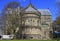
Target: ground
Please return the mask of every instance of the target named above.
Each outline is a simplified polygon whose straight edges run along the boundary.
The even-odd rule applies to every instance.
[[[1,41],[58,41],[56,40],[0,40]]]

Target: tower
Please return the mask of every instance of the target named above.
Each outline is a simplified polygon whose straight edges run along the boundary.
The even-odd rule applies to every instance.
[[[40,39],[40,35],[41,37],[40,32],[41,28],[40,25],[41,15],[39,11],[30,3],[24,10],[23,8],[22,19],[22,38],[25,39]]]

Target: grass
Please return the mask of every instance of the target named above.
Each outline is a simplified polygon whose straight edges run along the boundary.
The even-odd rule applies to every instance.
[[[56,40],[0,40],[1,41],[58,41]]]

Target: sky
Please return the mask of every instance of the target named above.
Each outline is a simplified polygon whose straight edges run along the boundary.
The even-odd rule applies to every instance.
[[[52,21],[56,19],[56,12],[57,14],[56,5],[56,0],[31,0],[31,2],[36,9],[49,9],[51,13],[52,17]],[[30,0],[0,0],[0,15],[2,15],[2,12],[5,6],[10,2],[15,1],[20,3],[21,7],[25,8],[28,4],[29,4]]]

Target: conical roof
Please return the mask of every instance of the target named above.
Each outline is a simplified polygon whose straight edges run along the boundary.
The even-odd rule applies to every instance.
[[[36,12],[36,9],[31,5],[33,4],[29,4],[29,5],[25,10],[26,12],[30,11],[29,12],[33,11]]]

